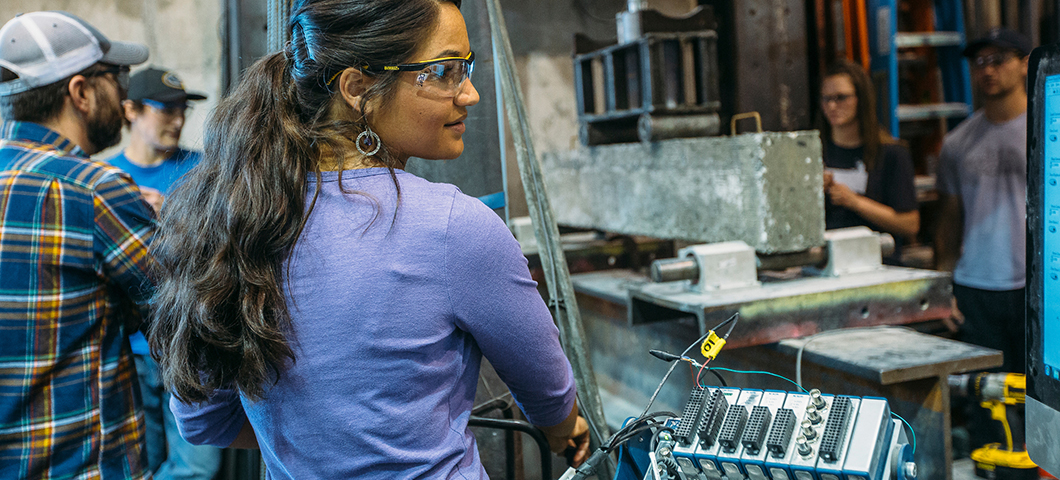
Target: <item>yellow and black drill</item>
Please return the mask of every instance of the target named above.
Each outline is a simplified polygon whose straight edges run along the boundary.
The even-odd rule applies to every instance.
[[[1038,467],[1031,460],[1026,450],[1022,410],[1025,402],[1026,380],[1024,374],[1008,373],[978,373],[974,374],[951,375],[949,379],[951,394],[975,399],[979,401],[981,406],[989,410],[992,418],[1001,423],[1004,443],[991,443],[973,451],[970,456],[975,463],[975,475],[991,480],[1038,480]]]

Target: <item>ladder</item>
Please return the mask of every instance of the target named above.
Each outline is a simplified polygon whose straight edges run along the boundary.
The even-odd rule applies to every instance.
[[[972,112],[972,96],[969,68],[961,54],[966,43],[961,0],[912,1],[894,0],[868,0],[871,70],[875,79],[884,79],[876,85],[880,92],[880,122],[895,138],[900,137],[900,122],[934,119],[948,119],[952,125]],[[938,75],[919,76],[907,85],[899,85],[899,61],[908,62],[924,62],[929,72],[934,72],[937,65]],[[911,30],[898,31],[900,8],[908,22]],[[918,91],[900,96],[900,90],[909,86]]]

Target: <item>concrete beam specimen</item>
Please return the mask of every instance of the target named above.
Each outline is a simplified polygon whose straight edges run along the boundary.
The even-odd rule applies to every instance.
[[[824,204],[821,143],[817,131],[751,133],[729,137],[709,137],[583,147],[573,151],[543,154],[541,160],[547,190],[559,224],[633,235],[707,243],[741,240],[763,254],[795,252],[824,244]]]

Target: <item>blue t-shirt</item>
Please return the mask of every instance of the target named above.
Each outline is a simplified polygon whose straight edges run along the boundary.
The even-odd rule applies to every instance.
[[[178,148],[174,154],[159,165],[152,167],[142,167],[133,163],[124,155],[124,151],[106,161],[129,174],[138,186],[152,188],[159,191],[164,195],[168,194],[179,179],[193,168],[201,159],[201,153]],[[132,351],[139,355],[149,355],[149,349],[145,338],[141,332],[137,331],[129,336]]]
[[[574,405],[575,387],[571,368],[560,346],[557,329],[531,275],[519,245],[502,220],[480,201],[463,194],[453,185],[435,184],[399,170],[401,201],[395,217],[396,189],[386,168],[342,171],[342,190],[339,185],[339,172],[324,172],[319,197],[300,238],[281,271],[292,322],[288,338],[296,359],[266,386],[265,398],[253,402],[222,391],[204,405],[190,406],[173,399],[171,405],[183,436],[194,443],[228,446],[247,420],[253,425],[271,479],[344,478],[383,479],[422,478],[485,479],[473,434],[466,426],[476,393],[481,357],[487,358],[531,423],[548,427],[565,419]],[[307,206],[314,193],[316,180],[310,175]]]
[[[171,191],[176,181],[192,169],[201,160],[201,153],[182,149],[178,149],[172,156],[157,166],[151,167],[141,167],[131,162],[122,152],[107,161],[112,165],[128,173],[140,187],[147,187],[155,189],[166,195]]]

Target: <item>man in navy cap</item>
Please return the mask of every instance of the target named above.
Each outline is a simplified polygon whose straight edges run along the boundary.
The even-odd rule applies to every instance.
[[[100,478],[149,479],[143,452],[144,429],[127,335],[140,323],[152,288],[149,276],[154,266],[147,248],[155,230],[154,214],[129,176],[108,164],[92,160],[88,156],[119,142],[121,135],[121,102],[128,87],[129,67],[147,61],[148,49],[142,45],[111,41],[85,21],[65,12],[34,12],[19,15],[0,28],[0,171],[0,351],[5,359],[0,364],[0,479]]]
[[[940,269],[953,271],[955,318],[964,323],[959,326],[959,338],[967,342],[1001,350],[1005,356],[1001,371],[1025,373],[1025,247],[1027,158],[1026,153],[1027,67],[1031,44],[1022,34],[998,27],[968,45],[963,54],[970,59],[973,84],[982,107],[945,137],[939,160],[937,186],[940,196],[939,228],[936,237],[936,261]]]
[[[205,95],[187,92],[181,79],[172,71],[151,67],[132,74],[127,99],[123,103],[124,122],[129,131],[129,143],[123,151],[109,160],[111,164],[127,172],[139,186],[144,197],[156,210],[160,209],[165,197],[178,181],[200,161],[201,153],[181,148],[179,144],[189,102],[207,99]],[[148,465],[156,480],[182,479],[187,480],[211,480],[218,471],[221,463],[221,451],[217,447],[192,445],[181,437],[169,406],[169,395],[162,383],[157,365],[151,357],[146,340],[141,332],[133,332],[130,339],[142,396],[145,415]]]
[[[201,153],[180,148],[179,143],[189,101],[205,100],[205,95],[187,92],[180,78],[172,71],[151,67],[132,75],[127,99],[123,103],[123,119],[130,132],[130,141],[126,149],[108,161],[114,165],[129,173],[138,184],[146,199],[158,210],[161,206],[165,193],[170,190],[174,183],[198,163]]]

